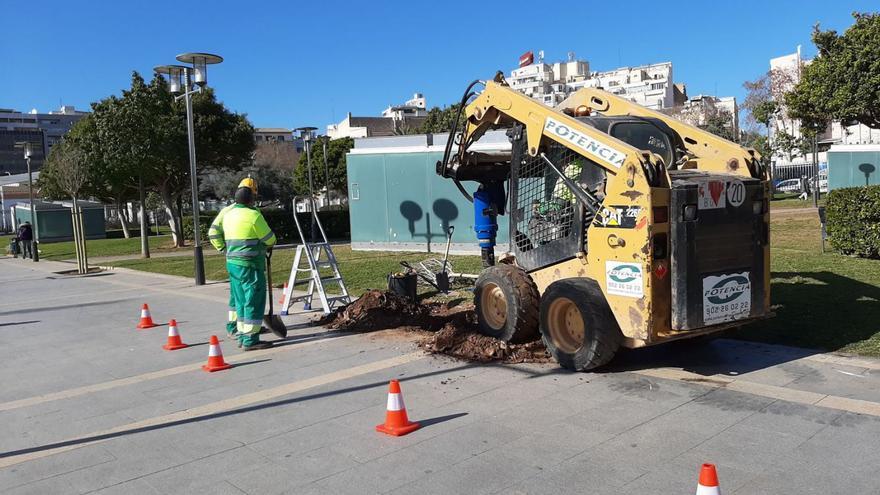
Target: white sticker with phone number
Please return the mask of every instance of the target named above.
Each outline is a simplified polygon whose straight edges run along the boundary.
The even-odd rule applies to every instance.
[[[703,278],[703,319],[705,324],[714,324],[746,318],[750,315],[751,306],[751,289],[749,271],[734,273],[715,276],[708,276]]]

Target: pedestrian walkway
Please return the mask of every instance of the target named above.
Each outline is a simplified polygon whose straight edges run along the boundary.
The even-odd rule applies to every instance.
[[[290,336],[272,349],[243,353],[226,341],[221,342],[224,358],[234,368],[214,373],[203,372],[210,334],[224,335],[228,286],[218,283],[195,288],[190,279],[119,270],[79,278],[56,275],[69,265],[51,262],[26,264],[0,258],[0,361],[8,374],[0,391],[0,493],[553,493],[693,493],[701,463],[715,463],[724,494],[805,493],[879,493],[880,483],[872,473],[880,460],[875,444],[880,432],[880,361],[719,339],[707,345],[665,346],[624,353],[614,367],[599,373],[569,373],[553,365],[484,365],[428,356],[416,347],[411,333],[394,330],[370,334],[345,334],[314,327],[305,314],[285,317]],[[422,428],[400,438],[375,432],[386,414],[388,383],[393,377],[402,383],[409,418]],[[172,317],[189,348],[169,352],[162,349]],[[141,305],[147,302],[158,328],[135,331]]]

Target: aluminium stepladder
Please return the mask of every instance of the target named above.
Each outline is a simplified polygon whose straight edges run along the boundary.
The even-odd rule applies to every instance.
[[[293,215],[301,242],[297,247],[288,282],[288,289],[285,293],[281,308],[280,315],[287,315],[291,304],[302,301],[305,311],[313,310],[313,301],[316,291],[324,314],[329,314],[338,303],[349,304],[351,300],[338,266],[334,253],[315,209],[312,200],[310,211],[320,233],[321,238],[319,242],[307,242],[302,227],[296,214],[295,207]],[[292,295],[297,286],[308,283],[306,294],[297,296]],[[336,284],[339,292],[328,295],[325,284]],[[333,274],[322,277],[320,269],[329,269]],[[308,263],[302,266],[304,260]]]

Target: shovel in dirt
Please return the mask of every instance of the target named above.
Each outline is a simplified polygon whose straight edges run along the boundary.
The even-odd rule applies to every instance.
[[[454,226],[449,226],[447,232],[447,241],[441,271],[436,273],[435,274],[436,285],[439,291],[445,294],[449,292],[449,274],[447,271],[448,260],[452,237],[454,230]]]
[[[268,299],[269,305],[268,314],[264,315],[263,324],[273,332],[277,336],[280,338],[286,338],[287,334],[287,328],[286,326],[279,316],[274,314],[274,301],[271,271],[271,250],[268,250],[266,257],[266,274],[268,290]]]

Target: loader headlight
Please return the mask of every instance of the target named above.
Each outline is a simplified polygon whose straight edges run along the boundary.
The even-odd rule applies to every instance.
[[[697,216],[697,204],[687,204],[689,205],[684,205],[683,210],[682,217],[684,221],[694,221]]]

